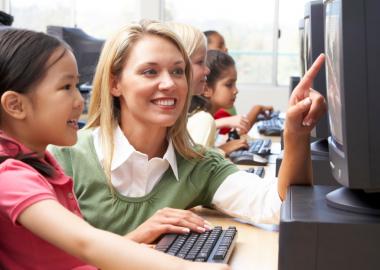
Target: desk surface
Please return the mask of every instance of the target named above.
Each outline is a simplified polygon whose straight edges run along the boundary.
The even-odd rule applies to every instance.
[[[233,218],[227,216],[219,212],[205,208],[200,207],[195,210],[198,215],[202,216],[215,225],[220,225],[224,228],[230,226],[235,226],[238,231],[238,237],[235,249],[230,259],[229,263],[234,270],[248,270],[252,269],[259,270],[278,270],[278,258],[279,236],[278,232],[271,230],[271,226],[267,226],[263,228],[247,224],[240,223]],[[267,166],[265,166],[265,176],[263,180],[266,178],[272,179],[275,175],[275,159],[281,150],[280,143],[281,138],[264,136],[258,133],[255,125],[248,135],[252,138],[270,138],[272,141],[272,152],[274,155],[269,155],[269,162]],[[258,166],[237,165],[241,169],[246,169],[250,167],[256,167]]]
[[[229,261],[229,265],[235,270],[277,270],[278,260],[278,232],[268,229],[259,228],[251,225],[238,222],[232,218],[210,209],[198,207],[194,209],[194,212],[205,218],[213,224],[222,226],[223,228],[227,228],[229,226],[235,226],[238,231],[238,236],[236,246]]]

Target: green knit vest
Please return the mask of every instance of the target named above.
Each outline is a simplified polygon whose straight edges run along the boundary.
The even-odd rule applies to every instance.
[[[181,209],[188,209],[199,205],[210,206],[214,194],[220,185],[228,175],[238,171],[237,167],[225,159],[219,154],[213,151],[207,151],[203,159],[186,160],[177,153],[177,161],[179,182],[175,177],[170,166],[163,176],[150,193],[142,197],[125,197],[116,191],[112,193],[107,183],[105,174],[96,154],[91,133],[92,130],[81,130],[78,134],[78,143],[72,147],[61,147],[49,146],[49,149],[67,174],[73,178],[75,191],[84,218],[95,227],[123,235],[134,229],[160,209],[166,207]]]

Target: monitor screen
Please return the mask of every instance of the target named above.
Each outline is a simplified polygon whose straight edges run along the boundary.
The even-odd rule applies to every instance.
[[[341,86],[341,78],[339,62],[341,55],[340,49],[342,45],[339,35],[339,7],[337,2],[332,2],[326,6],[326,13],[325,25],[327,30],[325,36],[326,69],[326,79],[328,92],[327,96],[329,113],[329,119],[332,138],[337,147],[343,151],[342,122]]]
[[[82,29],[78,28],[55,26],[47,26],[47,33],[51,35],[55,36],[65,41],[69,45],[70,45],[76,58],[78,66],[78,70],[80,75],[80,79],[79,83],[83,84],[85,83],[91,85],[95,73],[96,67],[100,54],[102,48],[105,40],[95,38],[85,33]]]
[[[304,19],[301,19],[299,22],[299,54],[300,58],[301,76],[303,76],[304,75],[306,70],[304,56],[304,49],[305,51],[304,44]]]
[[[304,40],[303,38],[304,43],[303,47],[304,47],[303,55],[305,71],[310,67],[311,63],[309,63],[308,59],[310,59],[311,52],[311,48],[310,44],[311,38],[310,19],[310,17],[305,17],[304,20]]]

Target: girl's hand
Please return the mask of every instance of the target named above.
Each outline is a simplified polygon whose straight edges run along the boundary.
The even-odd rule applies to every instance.
[[[253,127],[252,126],[257,120],[257,118],[259,114],[264,114],[266,118],[267,117],[269,118],[270,114],[273,110],[273,107],[271,106],[256,105],[251,108],[252,109],[248,112],[247,117],[249,127]]]
[[[170,208],[164,208],[159,210],[151,217],[133,231],[126,235],[125,237],[136,242],[141,243],[149,244],[156,240],[160,235],[168,233],[176,233],[183,234],[188,233],[192,231],[200,233],[204,232],[207,230],[211,229],[211,224],[199,216],[190,211],[186,210]]]
[[[248,118],[242,115],[235,115],[233,116],[225,117],[217,119],[216,122],[217,128],[227,127],[231,128],[235,128],[238,129],[240,135],[241,134],[246,134],[249,130],[250,127],[249,124]]]
[[[289,107],[287,113],[285,124],[285,131],[291,134],[302,135],[309,135],[310,132],[314,127],[317,122],[326,111],[326,103],[324,97],[319,93],[311,88],[313,80],[324,63],[325,57],[322,53],[315,61],[311,67],[306,73],[298,85],[293,91],[289,101]]]
[[[227,156],[232,152],[241,149],[248,149],[249,146],[246,139],[239,139],[235,140],[232,140],[225,143],[219,146],[219,148],[223,150]]]
[[[271,113],[273,110],[273,106],[267,106],[261,105],[257,105],[259,109],[260,113],[260,114],[264,114],[266,118],[269,118]]]

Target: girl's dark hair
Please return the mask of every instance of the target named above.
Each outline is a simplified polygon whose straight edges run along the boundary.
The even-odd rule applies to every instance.
[[[0,10],[0,25],[11,26],[13,22],[14,19],[13,16]]]
[[[209,44],[210,42],[210,37],[215,34],[216,34],[220,35],[219,34],[217,31],[213,30],[208,30],[203,32],[207,39],[207,43]]]
[[[20,29],[10,28],[0,30],[0,97],[7,91],[11,90],[23,94],[30,92],[33,87],[43,79],[49,67],[61,59],[69,48],[64,42],[43,33]],[[43,162],[37,158],[35,154],[24,154],[20,149],[17,153],[10,155],[0,156],[0,163],[9,158],[14,158],[22,161],[28,164],[45,176],[51,176],[55,173],[53,167]],[[48,67],[47,63],[52,54],[60,47],[63,48],[61,55],[52,63]],[[3,137],[0,141],[1,144],[5,143]]]
[[[222,73],[227,69],[232,66],[235,66],[235,62],[231,56],[223,52],[216,50],[210,50],[207,52],[207,56],[206,63],[210,71],[210,72],[207,76],[207,85],[211,87],[213,87],[218,79],[219,79]]]

